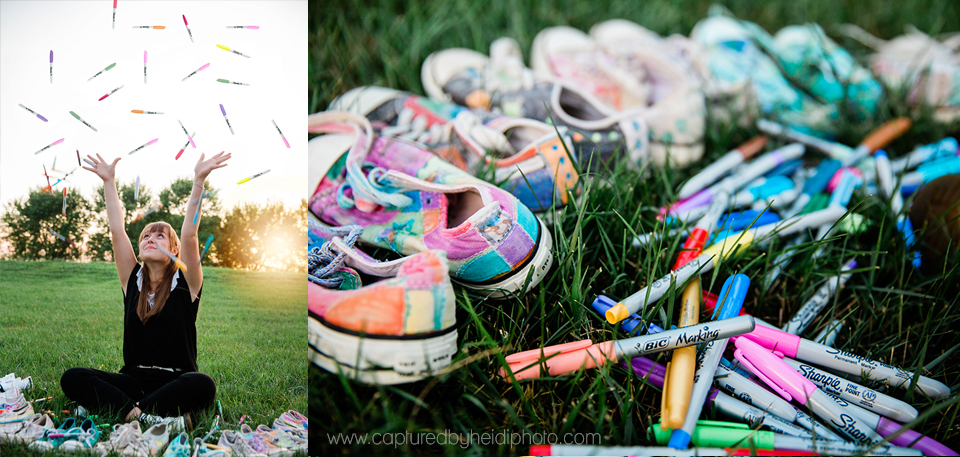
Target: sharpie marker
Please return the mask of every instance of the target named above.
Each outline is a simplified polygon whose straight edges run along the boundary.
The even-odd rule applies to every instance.
[[[217,48],[218,47],[222,49],[236,54],[245,57],[250,58],[250,56],[248,56],[239,52],[240,51],[233,50],[228,47],[223,45],[217,44]]]
[[[201,254],[200,259],[198,262],[198,266],[202,263],[202,259],[209,248],[210,247],[213,240],[213,234],[209,235],[206,241],[205,246]]]
[[[183,82],[190,77],[203,70],[209,67],[210,63],[207,63],[188,75],[182,79],[182,83]]]
[[[831,347],[834,346],[835,341],[843,327],[843,322],[839,320],[832,320],[825,328],[812,339],[812,341]]]
[[[692,438],[692,443],[697,446],[733,446],[737,445],[748,447],[751,441],[756,448],[781,451],[790,451],[789,455],[795,455],[793,451],[817,452],[829,455],[858,455],[866,453],[870,455],[897,456],[923,456],[921,451],[891,446],[880,446],[868,451],[869,447],[840,441],[817,441],[809,439],[783,435],[768,431],[752,430],[749,425],[719,421],[700,420],[695,424],[696,429]],[[651,427],[658,443],[662,444],[669,438],[662,432],[655,425]]]
[[[939,142],[919,147],[905,156],[892,161],[891,166],[892,173],[897,174],[909,168],[914,168],[923,164],[928,161],[960,154],[960,146],[955,138],[947,137]]]
[[[77,148],[76,152],[78,161],[78,166],[82,166],[82,164],[80,158],[79,150]]]
[[[41,120],[45,122],[49,121],[44,117],[21,104],[18,104],[18,105],[34,115]]]
[[[249,181],[265,174],[269,172],[270,170],[268,169],[264,171],[263,171],[251,176],[245,178],[241,180],[236,184],[241,184],[245,183]]]
[[[731,337],[748,332],[756,326],[752,316],[739,316],[731,319],[703,323],[696,326],[669,330],[653,335],[647,335],[615,341],[610,341],[594,344],[589,340],[585,340],[516,353],[506,358],[510,370],[516,379],[526,379],[544,376],[556,376],[575,372],[581,368],[592,368],[622,359],[628,359],[647,354],[665,351]],[[502,368],[499,375],[505,378],[510,375]],[[541,366],[547,366],[547,373],[541,373]]]
[[[198,203],[197,207],[193,221],[193,224],[196,225],[202,205],[202,201],[206,191],[207,190],[203,189],[200,197]]]
[[[753,138],[723,156],[713,163],[708,166],[691,178],[683,185],[678,193],[678,199],[686,199],[715,182],[723,175],[760,152],[767,143],[767,138],[761,135]]]
[[[192,43],[194,42],[192,38],[192,32],[190,31],[188,23],[186,17],[185,19],[185,15],[182,15],[183,19],[183,21],[188,32],[191,42]]]
[[[286,147],[289,148],[291,147],[289,143],[278,126],[275,121],[271,119],[271,121],[277,130],[281,137]]]
[[[757,121],[757,128],[768,135],[783,137],[821,151],[832,159],[841,160],[846,158],[853,154],[854,150],[846,145],[840,144],[802,133],[796,130],[768,120],[761,119]]]
[[[63,200],[62,211],[62,215],[65,216],[66,205],[67,195],[67,191],[66,186],[63,190]]]
[[[132,155],[134,153],[147,146],[151,145],[155,143],[160,139],[156,138],[128,153],[128,155]]]
[[[115,67],[116,63],[112,63],[104,69],[100,71],[87,80],[90,81],[101,74]]]
[[[794,187],[793,181],[784,176],[774,176],[776,177],[766,178],[762,177],[754,180],[743,190],[734,194],[730,200],[730,207],[740,207],[749,205],[760,200],[770,198]],[[707,204],[691,207],[685,204],[680,206],[672,213],[676,219],[683,221],[690,221],[700,217],[706,213],[710,205]]]
[[[233,136],[234,133],[230,124],[224,108],[222,104],[219,105],[219,106],[225,120]]]
[[[162,112],[158,112],[139,110],[131,110],[131,113],[142,114],[165,114]]]
[[[884,198],[888,199],[890,203],[890,213],[895,217],[896,227],[900,232],[907,249],[912,248],[915,243],[914,232],[911,221],[907,218],[906,214],[902,214],[903,206],[903,198],[901,194],[895,187],[894,178],[891,164],[884,150],[877,150],[874,155],[875,160],[878,185],[880,191]],[[919,268],[921,264],[920,252],[914,250],[912,262],[915,268]]]
[[[226,28],[230,28],[249,29],[258,29],[261,27],[257,26],[227,26]]]
[[[115,29],[115,20],[117,4],[117,0],[114,0],[113,5],[113,12],[112,25],[112,29]]]
[[[162,246],[159,244],[155,244],[155,247],[158,249],[172,260],[178,268],[186,272],[187,270],[186,266],[175,256]]]
[[[784,217],[789,217],[801,213],[813,196],[824,190],[831,179],[842,166],[840,161],[832,159],[825,159],[817,167],[812,177],[808,178],[804,183],[800,194],[794,202],[790,209],[783,214]]]
[[[55,236],[55,237],[68,244],[74,247],[76,247],[76,246],[72,241],[67,239],[62,235],[49,229],[48,228],[48,232]]]
[[[191,144],[192,139],[195,135],[197,133],[193,133],[195,134],[189,135],[190,140],[184,144],[184,146],[180,149],[175,158],[175,160],[178,160],[179,158],[185,150],[187,146]]]
[[[44,147],[40,150],[34,153],[36,155],[51,147],[61,143],[65,140],[62,138]]]
[[[131,27],[136,29],[138,28],[141,29],[165,29],[165,26],[151,26],[147,25],[149,26],[133,26]]]
[[[914,191],[920,186],[942,176],[950,174],[960,174],[960,155],[938,159],[918,167],[916,171],[904,174],[901,180],[901,192],[908,194]]]
[[[54,54],[52,50],[51,50],[49,54],[50,70],[50,82],[52,85],[52,66],[54,58]]]
[[[239,85],[250,86],[250,84],[245,83],[235,82],[224,79],[217,79],[218,82],[229,84]]]
[[[88,127],[95,131],[97,131],[97,129],[92,126],[82,119],[79,115],[72,111],[69,111],[71,115]]]
[[[908,389],[914,374],[903,369],[867,359],[861,356],[822,345],[782,331],[758,325],[756,330],[744,336],[768,349],[776,348],[777,352],[785,356],[812,363],[825,368],[864,377],[887,383],[902,389]],[[942,383],[924,376],[920,375],[917,384],[918,388],[933,399],[944,398],[950,394],[950,388]]]
[[[138,202],[138,197],[140,184],[140,180],[139,176],[136,177],[135,188],[135,202]]]
[[[798,335],[804,331],[807,327],[826,306],[834,296],[834,293],[845,284],[853,274],[845,273],[856,268],[857,264],[856,260],[849,260],[841,269],[841,274],[836,277],[828,279],[826,283],[804,304],[784,326],[782,330],[793,335]]]
[[[890,439],[890,444],[907,447],[921,451],[925,455],[931,456],[958,455],[956,452],[940,443],[913,430],[907,430],[895,438]],[[827,395],[842,407],[847,408],[868,426],[878,432],[881,436],[888,437],[899,431],[903,427],[898,423],[884,418],[874,413],[854,405],[832,394]]]
[[[901,117],[886,122],[870,133],[858,146],[851,155],[841,160],[842,166],[851,166],[856,164],[863,159],[869,156],[872,152],[885,146],[897,138],[903,135],[913,125],[909,118]]]
[[[187,129],[183,126],[182,122],[178,119],[178,122],[185,134],[188,138],[189,142],[195,150],[196,146],[193,140],[192,136],[188,133]]]
[[[147,60],[148,54],[146,50],[144,52],[144,82],[147,83]]]
[[[100,98],[98,101],[101,101],[114,93],[123,87],[125,87],[123,85],[119,87],[114,89]]]

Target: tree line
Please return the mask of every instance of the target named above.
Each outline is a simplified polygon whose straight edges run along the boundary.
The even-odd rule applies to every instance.
[[[198,234],[202,250],[208,237],[213,234],[213,241],[202,261],[204,265],[255,270],[306,271],[307,202],[304,198],[295,209],[274,201],[263,204],[244,203],[233,208],[222,216],[218,192],[205,182],[206,194],[203,199]],[[42,187],[32,188],[27,196],[10,201],[4,205],[2,236],[9,245],[8,257],[14,259],[37,260],[47,259],[112,261],[112,246],[101,183],[97,189],[92,203],[72,187],[66,194],[66,212],[62,213],[64,197],[61,192],[47,193]],[[151,222],[166,221],[179,231],[185,217],[195,217],[185,213],[193,182],[181,177],[155,195],[143,185],[137,194],[135,182],[118,183],[118,192],[124,207],[125,229],[130,240],[137,240],[142,229]]]

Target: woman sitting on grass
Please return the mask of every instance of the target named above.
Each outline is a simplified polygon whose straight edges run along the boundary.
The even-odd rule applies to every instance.
[[[192,215],[196,212],[205,179],[212,170],[223,167],[232,154],[221,152],[205,162],[202,154],[195,167],[194,183],[181,230],[182,245],[171,225],[165,222],[150,223],[142,231],[138,241],[140,264],[125,230],[123,208],[116,188],[115,170],[119,157],[109,165],[98,154],[96,159],[88,155],[93,167],[82,167],[95,173],[103,180],[106,209],[110,227],[114,258],[123,294],[123,355],[124,363],[118,374],[88,368],[70,368],[61,377],[61,387],[66,396],[88,409],[106,409],[116,412],[129,421],[157,422],[160,418],[151,416],[183,416],[182,426],[192,429],[190,413],[210,405],[215,397],[216,385],[211,377],[197,371],[196,321],[203,282],[197,228]],[[164,250],[177,257],[187,267],[181,271]]]

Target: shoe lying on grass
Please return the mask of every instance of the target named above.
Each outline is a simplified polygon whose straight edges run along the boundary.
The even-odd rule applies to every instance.
[[[397,90],[379,87],[358,87],[336,98],[330,105],[331,110],[346,111],[367,117],[376,131],[384,136],[395,136],[423,143],[432,152],[459,168],[475,176],[489,168],[493,169],[493,182],[510,192],[533,211],[542,211],[553,208],[560,208],[568,203],[568,190],[579,196],[579,175],[569,152],[574,150],[566,128],[557,129],[538,120],[511,117],[476,111],[451,103],[443,103]]]
[[[7,427],[18,427],[17,424],[32,417],[35,413],[31,402],[28,402],[21,396],[22,401],[8,406],[9,409],[5,409],[0,415],[0,431],[9,429]]]
[[[278,447],[285,448],[295,451],[300,450],[307,451],[308,442],[306,438],[306,433],[302,434],[289,428],[285,429],[276,428],[271,428],[262,424],[257,426],[256,433],[273,445]]]
[[[321,223],[310,215],[311,241],[312,245],[308,262],[309,277],[308,292],[310,361],[331,373],[343,372],[349,377],[371,384],[395,384],[415,381],[439,372],[450,364],[457,351],[456,338],[455,298],[444,253],[435,249],[388,262],[374,262],[352,247],[363,230],[358,226],[335,228]],[[280,416],[274,423],[274,428],[293,431],[299,436],[306,437],[306,418],[293,410]],[[385,279],[363,286],[360,274]]]
[[[11,389],[15,388],[21,390],[32,388],[32,377],[21,378],[16,376],[14,373],[9,373],[0,379],[0,392],[6,392]]]
[[[544,277],[552,264],[552,238],[545,226],[529,209],[506,191],[475,178],[416,145],[401,140],[374,135],[372,127],[366,118],[344,112],[331,111],[311,115],[308,120],[308,131],[315,133],[344,133],[348,135],[324,135],[309,141],[310,155],[329,155],[340,158],[324,176],[311,176],[313,192],[308,208],[321,222],[333,226],[356,224],[363,227],[362,241],[405,255],[436,249],[445,251],[451,278],[465,287],[494,296],[502,296],[535,287]]]
[[[99,455],[104,456],[111,452],[115,452],[121,455],[134,455],[138,444],[143,436],[139,421],[133,421],[128,423],[114,425],[109,437],[108,441],[96,443],[96,450]]]
[[[267,457],[265,453],[260,452],[253,448],[249,442],[244,438],[242,434],[237,431],[223,430],[218,442],[218,446],[225,448],[230,450],[232,456],[253,457]]]
[[[28,419],[18,422],[5,424],[7,428],[0,428],[0,442],[4,441],[25,443],[29,443],[37,440],[43,437],[50,431],[55,430],[55,426],[53,420],[47,415],[35,414]]]

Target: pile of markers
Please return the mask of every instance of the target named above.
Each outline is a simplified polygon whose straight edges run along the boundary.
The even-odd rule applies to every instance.
[[[531,455],[748,455],[752,445],[764,455],[958,455],[952,449],[904,425],[918,419],[919,411],[896,395],[913,388],[921,398],[944,399],[951,389],[935,379],[832,347],[843,322],[822,320],[822,331],[811,339],[801,337],[857,269],[857,259],[846,259],[831,278],[779,329],[741,310],[752,279],[741,273],[727,277],[718,296],[701,288],[700,277],[748,246],[768,243],[779,236],[791,247],[804,242],[808,231],[820,242],[813,258],[823,257],[827,237],[839,231],[862,231],[863,218],[847,207],[855,189],[862,187],[890,202],[889,216],[897,227],[908,250],[913,248],[913,229],[903,213],[903,197],[929,181],[960,169],[960,149],[952,137],[919,148],[891,162],[882,148],[911,128],[910,120],[900,118],[880,125],[855,148],[809,136],[770,121],[759,121],[758,128],[765,134],[795,142],[764,154],[767,137],[758,136],[720,158],[688,180],[680,190],[681,201],[660,209],[664,230],[636,237],[632,243],[637,248],[665,236],[686,236],[684,247],[669,273],[619,302],[601,294],[591,306],[609,322],[631,337],[598,343],[586,340],[510,354],[500,374],[506,381],[563,375],[616,362],[662,390],[660,422],[650,426],[650,436],[662,447],[608,448],[581,446],[534,446]],[[672,290],[680,291],[680,316],[677,328],[663,329],[642,317],[644,309],[667,295]],[[756,276],[765,290],[775,281],[795,250],[785,248],[772,269]],[[669,363],[665,367],[645,356],[673,350]],[[698,420],[707,409],[733,422]],[[913,267],[920,267],[923,259],[917,253],[911,256]],[[703,310],[711,316],[711,321],[698,322]],[[884,384],[884,393],[866,386]],[[804,168],[804,159],[816,165]]]

